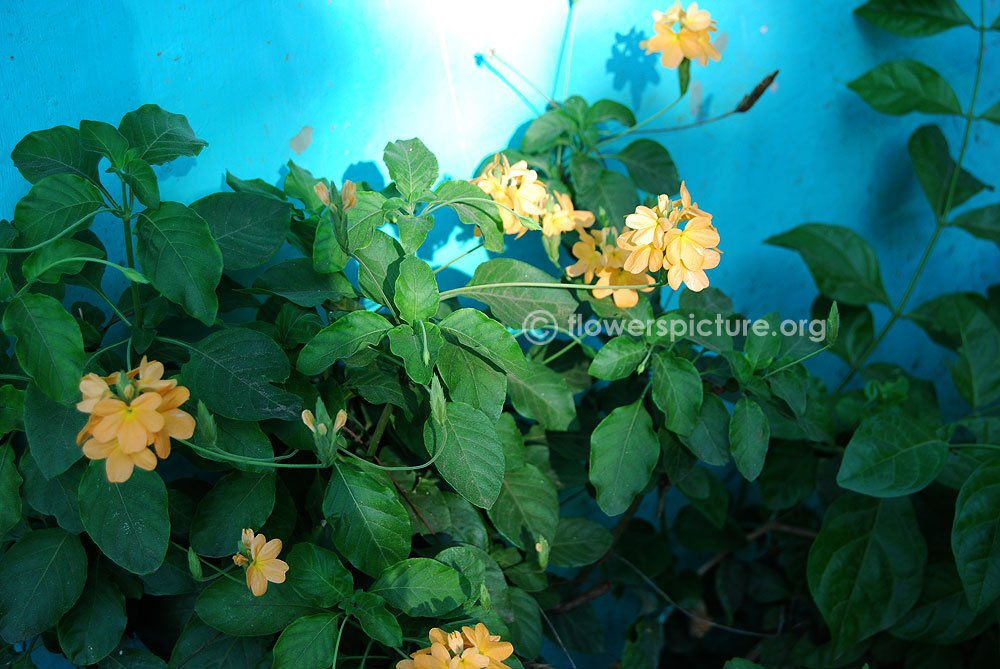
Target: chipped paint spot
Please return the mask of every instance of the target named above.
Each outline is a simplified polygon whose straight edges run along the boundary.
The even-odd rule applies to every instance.
[[[333,131],[335,131],[335,124],[331,124],[330,126],[330,130]]]
[[[689,94],[689,109],[692,116],[698,117],[700,111],[702,100],[703,87],[700,81],[695,81],[690,85]]]
[[[712,43],[720,54],[724,53],[725,50],[728,44],[729,36],[727,32],[721,32],[718,36]]]
[[[762,25],[760,28],[760,33],[763,34],[767,34],[768,30],[768,26],[766,25]]]
[[[768,90],[773,93],[778,91],[778,87],[778,83],[779,82],[775,81],[770,86]]]
[[[297,155],[301,155],[310,145],[312,141],[313,128],[310,126],[304,126],[295,137],[292,138],[289,143],[290,147]]]
[[[286,53],[285,57],[285,61],[289,61],[289,58],[290,54],[288,53]]]

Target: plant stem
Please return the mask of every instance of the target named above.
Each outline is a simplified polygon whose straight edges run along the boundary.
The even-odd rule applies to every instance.
[[[327,466],[320,463],[311,464],[305,463],[286,463],[278,462],[273,459],[257,459],[240,456],[219,450],[209,449],[198,445],[184,439],[176,439],[198,453],[216,461],[223,461],[236,462],[255,465],[267,468],[286,468],[313,469],[324,468]]]
[[[371,438],[370,438],[366,453],[368,457],[373,457],[375,454],[393,413],[393,405],[387,404],[384,408]]]
[[[639,289],[654,288],[664,284],[660,282],[651,284],[606,286],[579,284],[572,284],[537,282],[509,282],[505,283],[492,283],[471,285],[440,292],[440,299],[444,300],[454,296],[489,288],[525,287],[530,288],[550,288],[576,290],[602,290]]]
[[[448,262],[442,265],[433,271],[435,274],[457,262],[478,250],[484,246],[484,243],[480,243],[480,244],[469,250],[461,254],[455,258]]]
[[[495,50],[488,50],[485,54],[487,58],[494,60],[505,67],[513,73],[531,88],[545,99],[548,104],[554,108],[558,108],[558,104],[547,96],[544,92],[527,77],[497,54]]]
[[[127,263],[130,268],[135,269],[135,263],[131,224],[131,212],[128,208],[122,216],[123,230]],[[138,284],[134,281],[130,280],[130,288],[132,296],[134,313],[137,322],[140,328],[142,325],[141,299],[139,293]],[[124,205],[127,197],[125,184],[123,180],[122,185],[122,200]]]
[[[332,669],[336,669],[338,654],[343,632],[346,625],[350,617],[349,613],[345,615],[344,619],[340,626],[336,639],[334,653],[333,651]]]
[[[705,125],[722,120],[737,113],[737,110],[731,110],[720,115],[706,119],[676,126],[644,129],[638,132],[645,134],[662,133],[684,130]]]
[[[835,389],[834,394],[841,392],[871,354],[875,351],[890,329],[902,314],[940,236],[941,232],[947,225],[947,219],[952,207],[964,157],[967,149],[972,124],[975,119],[974,110],[980,82],[984,51],[985,17],[984,0],[980,0],[981,17],[979,27],[979,46],[975,78],[968,110],[964,115],[966,121],[961,146],[954,168],[944,206],[936,216],[936,226],[913,275],[902,297],[892,311],[889,318],[872,342],[851,366],[849,372]]]
[[[636,124],[616,134],[597,143],[595,148],[599,149],[609,144],[622,137],[632,133],[647,125],[664,114],[682,100],[685,94],[681,95],[658,112],[649,117],[643,121]]]
[[[29,382],[33,379],[27,376],[12,374],[0,374],[0,379],[7,380],[22,381]]]
[[[30,253],[72,233],[76,228],[97,215],[103,213],[116,211],[108,208],[101,208],[84,216],[71,224],[54,236],[44,241],[29,247],[19,248],[0,248],[0,254],[9,254]]]

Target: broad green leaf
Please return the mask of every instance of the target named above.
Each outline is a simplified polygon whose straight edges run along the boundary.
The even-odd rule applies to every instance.
[[[362,294],[373,301],[387,307],[394,305],[393,301],[395,280],[398,275],[398,261],[404,257],[403,249],[395,239],[380,230],[376,230],[371,244],[355,253],[355,257],[358,263],[358,285]]]
[[[954,27],[965,25],[970,26],[975,25],[954,0],[870,0],[856,9],[854,13],[884,30],[906,37],[924,37],[936,34]]]
[[[611,381],[626,378],[635,372],[638,366],[646,356],[647,348],[642,342],[625,336],[619,336],[611,339],[598,350],[597,354],[590,364],[588,371],[590,375],[603,380]]]
[[[606,554],[612,544],[612,534],[606,527],[586,518],[560,518],[555,535],[550,548],[550,564],[562,567],[578,567],[594,563]]]
[[[505,465],[504,454],[493,420],[480,410],[461,402],[448,402],[445,422],[441,424],[430,417],[424,425],[424,439],[428,452],[433,455],[440,454],[435,463],[439,472],[447,483],[472,504],[485,509],[491,508],[498,497]]]
[[[766,369],[774,358],[780,353],[782,341],[779,336],[781,319],[777,312],[772,312],[753,322],[747,331],[744,347],[744,353],[754,369]],[[764,324],[770,326],[765,328]],[[756,325],[761,322],[761,326]]]
[[[572,391],[564,377],[536,360],[528,360],[526,373],[509,373],[507,379],[507,388],[514,408],[524,417],[536,420],[546,430],[565,431],[575,419],[577,414]]]
[[[932,432],[914,419],[899,412],[877,414],[863,421],[847,445],[836,481],[841,487],[875,497],[895,497],[912,494],[924,488],[932,482],[944,466],[948,457],[948,446]]]
[[[328,180],[314,177],[310,171],[289,160],[286,166],[288,170],[283,183],[284,195],[294,198],[302,202],[307,212],[316,215],[323,211],[326,207],[317,194],[315,188],[316,184],[321,183],[331,191]]]
[[[75,665],[84,666],[94,664],[108,655],[118,646],[126,627],[125,597],[109,576],[99,569],[93,569],[82,594],[73,607],[59,622],[57,628],[59,645],[66,657]]]
[[[1000,461],[992,460],[983,464],[972,473],[962,486],[955,505],[955,513],[951,536],[951,544],[959,574],[970,606],[976,612],[983,611],[1000,596],[1000,516],[996,512],[1000,499]]]
[[[0,572],[10,576],[0,591],[0,638],[10,644],[21,642],[52,627],[76,603],[84,589],[87,573],[87,557],[78,537],[57,528],[31,530],[0,557]]]
[[[191,620],[184,629],[171,653],[169,666],[173,668],[185,667],[191,669],[198,667],[217,669],[243,669],[253,666],[263,658],[265,651],[270,650],[274,642],[272,635],[251,637],[239,637],[223,634],[203,622],[196,616],[191,616]],[[145,669],[145,666],[136,667],[123,663],[125,667],[133,669]],[[162,663],[149,669],[166,668]],[[124,649],[126,654],[133,649]]]
[[[320,273],[338,272],[343,270],[349,261],[349,257],[340,244],[333,222],[329,213],[324,213],[317,223],[311,254],[314,269]]]
[[[14,465],[14,451],[12,446],[5,444],[0,450],[0,535],[6,535],[7,531],[16,525],[21,518],[22,506],[20,488],[23,480]]]
[[[598,216],[602,209],[610,221],[620,221],[629,214],[633,213],[636,207],[640,204],[635,184],[627,177],[619,172],[603,169],[585,186],[578,183],[578,197],[582,208],[593,212]]]
[[[669,352],[661,351],[652,356],[652,397],[657,406],[665,415],[665,424],[668,429],[680,435],[690,435],[696,426],[703,397],[702,382],[699,372],[689,360],[678,357]]]
[[[1000,204],[994,204],[965,212],[954,219],[950,224],[961,228],[976,237],[990,241],[1000,247]]]
[[[987,186],[963,168],[960,172],[952,198],[949,203],[949,194],[956,165],[950,154],[946,138],[937,125],[923,125],[910,136],[908,148],[916,175],[935,215],[944,216],[946,206],[953,208],[963,203]]]
[[[946,561],[928,563],[926,578],[921,596],[917,603],[906,616],[890,629],[890,635],[905,640],[936,644],[955,644],[978,634],[988,625],[988,617],[978,616],[969,606],[963,585],[955,566],[950,559]]]
[[[400,243],[405,252],[410,253],[414,253],[423,243],[432,229],[434,224],[434,219],[430,216],[421,216],[417,217],[402,215],[396,219],[396,224],[398,228]]]
[[[515,421],[513,414],[509,413],[503,413],[497,419],[493,419],[503,452],[505,470],[518,469],[526,463],[526,451],[523,436]]]
[[[121,177],[137,200],[148,208],[154,209],[160,206],[160,196],[157,178],[149,163],[139,158],[133,158],[127,162],[121,171]]]
[[[198,139],[195,135],[185,116],[168,112],[154,104],[146,104],[133,111],[126,113],[121,120],[118,130],[128,141],[131,148],[138,150],[137,157],[152,165],[159,165],[183,156],[197,156],[207,144],[204,140]]]
[[[770,424],[760,407],[755,401],[743,396],[734,406],[729,426],[729,438],[733,459],[740,473],[748,480],[752,481],[757,479],[764,465],[770,438]]]
[[[622,514],[647,484],[658,459],[660,449],[658,440],[652,426],[652,421],[641,399],[627,406],[616,408],[601,421],[591,434],[590,443],[589,479],[596,489],[598,505],[605,514],[612,516]]]
[[[338,239],[343,250],[349,254],[367,247],[372,243],[376,229],[382,226],[385,221],[386,211],[383,206],[386,202],[386,198],[377,192],[369,191],[357,192],[355,206],[349,210],[337,220],[336,226]]]
[[[182,368],[183,384],[214,413],[237,420],[261,420],[267,418],[297,421],[302,409],[301,400],[298,396],[273,386],[271,382],[281,382],[287,379],[291,371],[287,356],[275,342],[265,334],[244,328],[232,328],[211,334],[196,344],[189,360]]]
[[[38,294],[26,294],[10,302],[3,313],[2,326],[5,333],[16,338],[14,349],[20,365],[46,395],[60,403],[67,403],[80,398],[78,386],[85,357],[82,338],[78,324],[55,298]]]
[[[1,384],[0,389],[0,438],[14,431],[23,431],[24,403],[25,390],[19,389],[12,384]]]
[[[913,59],[902,59],[881,64],[848,84],[848,88],[856,93],[877,111],[887,114],[900,115],[913,112],[962,115],[962,109],[956,94],[948,83],[937,71]]]
[[[588,111],[586,117],[587,124],[595,124],[610,121],[616,121],[626,126],[631,126],[635,124],[636,120],[632,111],[627,106],[612,100],[602,99],[595,102]]]
[[[986,110],[986,111],[978,117],[991,122],[1000,125],[1000,100]],[[992,29],[996,30],[1000,30],[1000,16],[997,20]]]
[[[45,130],[31,132],[19,141],[11,153],[11,158],[15,166],[28,182],[35,183],[48,176],[60,174],[75,175],[95,182],[99,181],[98,170],[99,154],[94,152],[82,143],[80,130],[67,126],[61,125]]]
[[[139,216],[136,228],[138,258],[144,273],[164,297],[180,305],[191,315],[210,327],[215,322],[218,300],[215,291],[222,274],[223,264],[222,255],[205,221],[194,210],[174,202],[164,202],[159,209],[143,211]]]
[[[371,346],[377,345],[393,326],[383,317],[373,312],[363,311],[353,311],[338,319],[334,323],[320,331],[302,350],[297,361],[297,367],[300,372],[309,375],[320,374],[338,360],[349,357]]]
[[[446,181],[439,185],[435,192],[438,199],[429,206],[442,203],[454,210],[462,223],[475,226],[482,232],[485,249],[498,253],[503,252],[504,247],[502,222],[498,207],[487,194],[474,184],[464,181]]]
[[[79,134],[81,145],[84,150],[100,154],[108,159],[113,167],[122,168],[127,162],[126,154],[129,148],[128,141],[115,127],[107,123],[99,121],[81,120]]]
[[[21,267],[22,274],[28,282],[57,283],[64,274],[78,274],[86,264],[86,260],[69,260],[73,258],[91,258],[104,259],[105,255],[103,250],[76,239],[68,238],[60,238],[33,252],[25,259]]]
[[[461,346],[445,342],[438,353],[437,370],[448,389],[449,395],[453,401],[462,402],[477,408],[494,421],[500,417],[506,397],[507,377],[492,364],[473,352]]]
[[[481,548],[487,548],[489,541],[489,535],[485,524],[479,511],[462,497],[456,493],[446,492],[442,494],[448,507],[451,524],[448,533],[457,540]]]
[[[386,609],[385,601],[381,596],[367,592],[360,591],[355,594],[352,604],[351,612],[358,620],[364,633],[379,643],[395,647],[402,645],[402,631],[396,617]]]
[[[566,113],[560,110],[550,110],[533,120],[525,131],[521,144],[522,150],[530,154],[542,153],[551,149],[563,135],[574,133],[577,129],[577,123]]]
[[[253,286],[254,290],[283,297],[299,306],[310,308],[321,305],[327,301],[336,301],[346,297],[354,297],[354,289],[344,274],[339,272],[319,273],[314,270],[313,263],[307,258],[294,258],[272,266],[255,279]]]
[[[469,582],[454,568],[429,558],[411,558],[397,563],[386,569],[369,589],[371,593],[379,595],[389,604],[411,617],[441,617],[453,611],[467,601],[473,595]]]
[[[680,186],[680,178],[676,167],[668,151],[660,143],[650,139],[639,139],[631,143],[613,157],[624,164],[635,186],[651,195],[672,194],[679,192]]]
[[[102,659],[99,665],[99,669],[167,669],[167,664],[158,656],[147,650],[139,648],[123,648]],[[208,658],[208,653],[200,653],[198,658],[204,661]],[[217,634],[213,630],[201,624],[213,634]]]
[[[388,336],[390,349],[393,354],[402,358],[407,375],[415,382],[422,385],[429,385],[432,380],[432,375],[439,351],[445,343],[438,326],[430,322],[418,321],[413,327],[406,325],[400,325],[389,331]]]
[[[554,539],[558,523],[559,507],[556,490],[549,478],[533,465],[527,463],[524,467],[506,472],[497,501],[488,512],[488,516],[500,533],[520,549],[532,552],[536,543],[543,537],[551,544]]]
[[[354,566],[373,577],[378,575],[389,566],[407,557],[410,551],[410,520],[389,480],[349,462],[336,462],[333,468],[322,506],[324,514],[333,531],[333,540],[336,547]]]
[[[329,608],[347,599],[352,595],[354,588],[352,573],[345,568],[335,553],[311,543],[301,542],[294,545],[286,560],[289,565],[289,582],[303,597],[324,608]]]
[[[310,605],[296,593],[294,589],[283,584],[270,584],[263,596],[254,596],[245,582],[240,579],[219,578],[202,591],[195,604],[195,612],[200,619],[215,629],[226,634],[239,637],[269,635],[280,631],[298,618],[322,612],[319,608]]]
[[[877,302],[887,305],[891,304],[883,286],[877,256],[866,240],[854,231],[842,226],[816,223],[808,223],[767,239],[766,243],[798,251],[806,263],[821,293],[841,303],[863,306],[870,302]]]
[[[437,312],[439,301],[439,292],[437,282],[433,271],[427,263],[414,256],[407,256],[399,265],[398,276],[395,281],[394,302],[401,319],[413,325],[416,321],[430,319]]]
[[[568,323],[568,318],[576,309],[579,303],[557,279],[529,264],[512,258],[495,258],[479,265],[463,294],[489,306],[494,316],[504,324],[515,329],[522,329],[555,324],[565,328]],[[513,282],[532,283],[552,283],[555,288],[531,287],[498,287],[494,285]],[[542,316],[540,324],[532,320],[532,316]]]
[[[136,468],[125,483],[110,483],[107,478],[103,461],[92,461],[86,470],[80,483],[80,513],[84,528],[104,554],[121,567],[135,574],[147,574],[153,572],[162,564],[167,549],[170,532],[166,487],[158,474]]]
[[[275,476],[273,470],[262,473],[233,472],[226,475],[202,498],[197,507],[190,527],[190,545],[198,554],[210,557],[225,557],[236,553],[240,543],[242,530],[246,527],[258,532],[271,514],[275,504]]]
[[[626,638],[625,646],[622,653],[621,666],[636,669],[657,669],[659,665],[659,658],[662,652],[664,644],[664,625],[656,618],[642,617],[632,625]],[[631,638],[633,634],[635,638]]]
[[[400,194],[405,198],[413,202],[433,185],[438,176],[438,162],[433,153],[417,138],[406,140],[399,140],[386,145],[383,158],[390,176]]]
[[[88,226],[94,215],[105,206],[101,193],[93,184],[82,177],[69,174],[57,174],[40,179],[15,206],[12,224],[20,233],[18,241],[22,247],[33,246],[46,241],[69,228],[81,229]]]
[[[54,516],[59,526],[77,535],[85,531],[80,516],[78,489],[82,476],[87,467],[86,462],[78,462],[67,470],[51,479],[46,479],[32,453],[29,451],[20,458],[19,469],[23,478],[22,495],[25,503],[43,515]]]
[[[232,270],[252,268],[264,264],[281,248],[289,231],[291,211],[291,205],[272,196],[248,192],[224,192],[210,195],[194,202],[189,206],[204,219],[221,252],[225,269]]]
[[[216,426],[216,434],[215,448],[222,452],[216,459],[203,453],[197,453],[201,457],[226,462],[233,467],[242,471],[261,471],[258,465],[231,461],[227,459],[225,453],[247,458],[266,459],[274,457],[273,447],[270,440],[256,423],[228,419],[217,415],[214,419]]]
[[[792,445],[782,442],[776,442],[769,446],[766,464],[757,482],[760,488],[762,501],[769,509],[776,510],[789,509],[803,502],[815,491],[818,460],[803,443]]]
[[[922,587],[927,548],[908,498],[877,499],[847,492],[832,503],[827,511],[819,534],[810,548],[807,569],[809,591],[831,630],[836,650],[842,653],[858,642],[892,626],[904,616],[918,600]]]
[[[330,664],[331,658],[337,651],[337,645],[340,640],[339,632],[340,615],[332,613],[321,613],[309,616],[304,616],[294,621],[283,630],[273,648],[274,661],[272,666],[276,669],[320,669]]]
[[[513,336],[503,325],[477,310],[469,308],[462,308],[451,313],[443,319],[438,324],[447,342],[461,346],[479,355],[510,374],[522,374],[528,372],[528,365],[520,348]]]
[[[285,193],[279,188],[261,179],[254,179],[244,180],[239,178],[227,171],[225,180],[227,185],[237,192],[247,192],[265,195],[283,201],[287,199]]]

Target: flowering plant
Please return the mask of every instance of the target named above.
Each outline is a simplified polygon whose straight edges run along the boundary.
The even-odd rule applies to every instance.
[[[0,662],[22,662],[41,646],[80,665],[346,667],[519,669],[609,653],[626,669],[662,666],[884,666],[995,657],[998,597],[1000,333],[996,290],[940,296],[908,312],[906,303],[940,233],[954,227],[1000,244],[998,204],[952,213],[987,186],[961,167],[974,121],[1000,122],[997,103],[978,115],[927,65],[906,59],[881,65],[849,86],[878,111],[939,113],[963,118],[965,135],[956,160],[938,126],[919,127],[909,144],[918,180],[929,198],[936,226],[927,251],[900,301],[888,299],[873,247],[847,227],[812,223],[767,240],[800,253],[818,285],[813,331],[788,333],[773,313],[751,327],[711,279],[730,221],[714,219],[710,187],[695,201],[665,145],[639,136],[662,111],[642,121],[617,101],[557,100],[529,125],[519,146],[493,151],[467,179],[441,180],[435,155],[418,139],[391,141],[382,156],[392,183],[380,192],[363,183],[337,185],[290,161],[282,186],[226,174],[229,189],[186,204],[162,200],[153,167],[205,149],[185,117],[148,104],[125,115],[118,126],[92,120],[30,133],[10,156],[31,187],[0,227],[0,380],[0,574]],[[901,316],[956,353],[951,376],[969,415],[945,421],[930,382],[869,357]],[[678,5],[656,14],[646,49],[678,72],[679,101],[687,92],[693,62],[716,67],[715,22],[704,7]],[[419,253],[439,215],[449,212],[492,254],[463,286],[451,287]],[[974,24],[952,1],[870,0],[857,14],[906,37]],[[802,364],[828,350],[850,369],[832,392]],[[120,220],[126,261],[114,263],[90,225],[98,216]],[[554,263],[545,269],[503,254],[507,240],[537,239]],[[764,93],[773,74],[732,109],[746,113]],[[877,335],[869,304],[888,306],[891,316]],[[606,326],[591,336],[573,326],[593,316]],[[119,300],[104,291],[118,277],[128,282]],[[978,64],[982,66],[985,20],[980,17]]]

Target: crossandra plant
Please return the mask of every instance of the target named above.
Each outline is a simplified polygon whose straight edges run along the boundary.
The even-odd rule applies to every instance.
[[[881,65],[849,85],[878,112],[948,114],[964,119],[964,137],[956,160],[937,125],[918,128],[908,146],[935,223],[926,252],[901,298],[888,298],[871,245],[847,227],[810,223],[768,240],[800,252],[817,283],[816,332],[788,334],[776,313],[750,329],[706,273],[720,263],[726,225],[692,200],[667,149],[652,139],[631,140],[664,112],[640,121],[621,103],[566,97],[530,124],[520,146],[489,155],[470,180],[440,180],[436,158],[418,138],[388,143],[383,158],[392,183],[383,190],[319,178],[291,161],[282,187],[226,174],[229,188],[187,205],[161,200],[154,167],[205,149],[185,118],[149,104],[125,115],[117,127],[93,120],[31,133],[15,147],[11,159],[32,187],[0,229],[2,322],[0,441],[0,662],[30,666],[29,654],[42,646],[78,665],[438,669],[582,666],[588,653],[618,652],[622,669],[664,666],[799,667],[995,666],[1000,588],[1000,290],[943,295],[907,312],[908,299],[938,238],[953,226],[1000,245],[1000,204],[952,212],[988,187],[961,167],[975,122],[1000,123],[1000,103],[975,113],[984,50],[985,18],[975,23],[952,1],[872,0],[855,11],[873,24],[908,37],[978,31],[977,82],[967,107],[931,67],[909,59]],[[931,382],[869,358],[899,317],[917,322],[934,341],[957,353],[950,374],[969,411],[945,422]],[[710,13],[693,4],[654,14],[654,35],[642,46],[678,72],[682,99],[693,61],[718,60]],[[436,268],[418,256],[436,217],[448,208],[494,253],[465,286],[441,290]],[[503,256],[505,235],[537,235],[558,270]],[[802,364],[827,349],[848,363],[845,379],[832,392]],[[126,263],[113,263],[89,224],[105,215],[120,219]],[[632,616],[623,638],[607,638],[597,610],[611,605]],[[572,324],[593,317],[637,328],[583,337]],[[105,273],[120,274],[130,285],[117,301],[103,291]],[[747,111],[766,90],[772,75],[724,116]],[[870,303],[890,309],[878,335]]]

